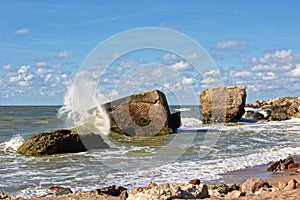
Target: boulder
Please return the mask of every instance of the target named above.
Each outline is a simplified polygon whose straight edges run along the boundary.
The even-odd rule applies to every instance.
[[[281,158],[280,160],[275,162],[269,167],[268,167],[267,171],[271,172],[275,172],[287,169],[289,169],[289,166],[292,164],[294,164],[294,159],[290,156],[288,156],[288,157],[282,160]],[[299,168],[299,165],[298,166]]]
[[[244,108],[246,99],[246,87],[242,85],[237,86],[233,86],[214,88],[210,88],[205,90],[201,93],[200,98],[202,109],[202,119],[203,123],[221,123],[225,122],[225,123],[234,121],[238,120],[242,117],[245,112]]]
[[[293,190],[297,188],[297,186],[298,182],[294,179],[291,179],[287,184],[287,186],[282,190]]]
[[[87,149],[95,149],[110,148],[103,140],[100,136],[92,133],[80,136],[77,134],[75,129],[73,130],[62,129],[62,130],[47,131],[36,134],[27,139],[17,150],[18,153],[26,155],[35,155],[35,156],[56,154],[61,153],[73,153],[87,151]]]
[[[169,108],[165,95],[161,91],[157,90],[151,90],[153,91],[144,92],[136,94],[120,99],[104,104],[103,106],[110,118],[111,128],[112,131],[122,134],[125,134],[131,136],[147,136],[162,135],[169,134],[176,131],[181,124],[180,113],[171,114]]]
[[[272,99],[265,101],[256,101],[255,103],[251,104],[247,104],[247,107],[258,108],[268,114],[268,115],[263,118],[265,120],[273,121],[284,120],[292,118],[300,118],[300,97],[282,97],[280,98]]]
[[[241,191],[247,194],[253,194],[261,189],[266,184],[263,180],[259,178],[251,177],[252,178],[248,178],[244,183],[242,183],[241,187]]]

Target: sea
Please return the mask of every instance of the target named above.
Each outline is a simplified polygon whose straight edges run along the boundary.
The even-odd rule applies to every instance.
[[[182,126],[173,135],[141,138],[127,137],[110,137],[106,134],[99,133],[109,145],[109,148],[77,153],[59,154],[39,157],[19,155],[16,150],[28,137],[45,130],[53,130],[72,127],[72,123],[68,120],[68,116],[61,116],[62,106],[0,106],[0,190],[10,195],[29,198],[44,196],[52,192],[47,189],[52,186],[70,187],[73,191],[79,190],[85,191],[112,185],[120,185],[129,189],[145,186],[150,182],[161,183],[184,183],[197,178],[203,183],[224,182],[230,182],[246,176],[256,176],[265,178],[277,175],[266,171],[268,164],[291,155],[299,159],[300,145],[299,135],[300,125],[300,119],[292,119],[284,121],[264,122],[243,122],[228,124],[218,124],[206,125],[201,123],[201,108],[197,106],[170,106],[171,112],[181,111],[182,117]],[[251,173],[242,173],[249,168]],[[101,129],[101,123],[94,127]]]

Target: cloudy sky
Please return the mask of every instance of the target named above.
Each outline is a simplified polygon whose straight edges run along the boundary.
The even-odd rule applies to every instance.
[[[132,0],[126,1],[21,1],[12,0],[10,1],[0,1],[0,105],[33,104],[63,104],[65,94],[79,72],[87,77],[91,76],[100,83],[102,92],[118,98],[123,95],[120,89],[122,85],[132,89],[128,92],[137,92],[155,87],[169,94],[168,100],[173,104],[180,89],[187,91],[184,87],[190,87],[197,97],[201,91],[221,78],[224,85],[244,84],[247,88],[247,101],[252,102],[258,99],[266,99],[284,96],[300,96],[300,28],[299,24],[300,14],[299,10],[300,2],[296,0],[262,1],[255,0],[251,1],[214,1],[136,1]],[[86,58],[97,45],[114,35],[125,31],[144,27],[158,27],[174,30],[191,38],[205,49],[217,67],[209,69],[198,74],[187,60],[169,52],[148,49],[130,53],[124,56],[115,52],[115,61],[99,80],[99,72],[90,74],[84,72],[80,67]],[[167,81],[156,85],[151,82],[151,78],[162,72],[154,70],[163,69],[176,71],[175,75],[168,78],[159,77]],[[136,76],[148,74],[148,79],[139,78],[139,84],[143,83],[143,87],[134,82]],[[192,59],[199,59],[199,55],[192,52],[184,58]],[[155,63],[148,67],[147,63]],[[186,101],[185,104],[194,103]]]

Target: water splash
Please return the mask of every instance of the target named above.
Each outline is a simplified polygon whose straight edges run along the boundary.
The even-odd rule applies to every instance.
[[[17,151],[17,150],[19,147],[20,146],[23,144],[24,140],[24,138],[22,136],[18,135],[14,135],[10,140],[2,143],[1,146],[3,146],[4,153],[5,152],[6,152],[10,150]]]
[[[106,136],[109,134],[110,126],[109,118],[105,111],[101,106],[105,101],[106,99],[105,95],[101,94],[95,87],[95,82],[97,82],[97,73],[93,72],[81,71],[76,74],[75,79],[69,82],[67,91],[64,97],[64,104],[59,110],[57,115],[61,118],[65,118],[69,122],[71,122],[71,125],[77,127],[85,128],[86,128],[86,133],[92,132],[99,135]]]

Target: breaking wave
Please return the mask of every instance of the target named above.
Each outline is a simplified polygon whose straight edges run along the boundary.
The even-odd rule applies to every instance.
[[[81,126],[81,130],[87,129],[81,134],[92,132],[99,135],[106,136],[109,134],[110,126],[109,118],[105,111],[101,106],[106,99],[104,95],[97,91],[95,85],[97,76],[91,72],[80,71],[80,72],[76,74],[75,79],[71,81],[68,85],[67,91],[64,97],[64,105],[60,108],[58,112],[58,116],[67,120],[72,126],[77,127]]]

